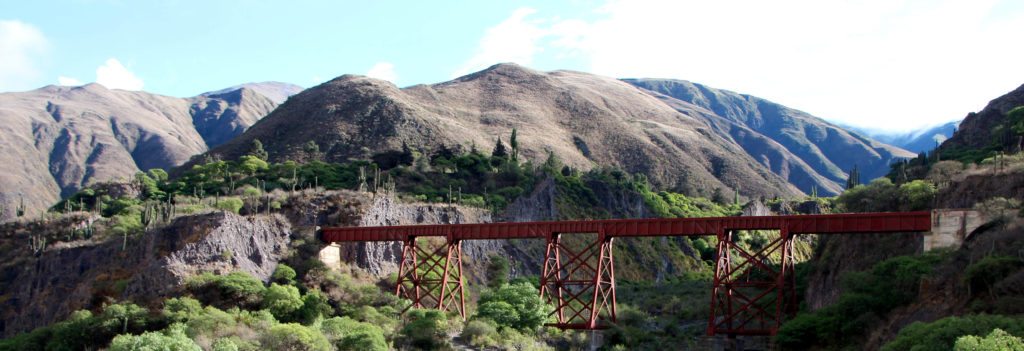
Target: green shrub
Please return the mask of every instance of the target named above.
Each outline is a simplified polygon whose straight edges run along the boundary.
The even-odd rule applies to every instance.
[[[545,303],[534,286],[528,283],[516,283],[504,285],[493,291],[482,293],[478,303],[478,316],[492,320],[502,327],[509,327],[524,330],[535,330],[545,323],[552,308]]]
[[[263,305],[279,320],[293,320],[296,312],[303,307],[303,301],[297,288],[293,286],[273,284],[264,291],[263,298]]]
[[[496,326],[493,321],[489,321],[485,319],[475,319],[468,322],[461,333],[461,337],[465,339],[469,344],[476,347],[485,348],[496,346],[500,337],[497,331]]]
[[[272,327],[262,336],[261,343],[263,348],[269,350],[311,351],[330,351],[331,347],[330,343],[322,333],[317,330],[312,329],[299,324],[291,323],[279,324]]]
[[[991,333],[995,329],[1001,329],[1013,335],[1024,335],[1024,317],[1012,317],[997,315],[968,315],[960,317],[949,317],[928,323],[916,322],[902,329],[894,340],[883,346],[882,351],[910,350],[914,351],[937,350],[951,350],[959,337],[967,335],[983,335]]]
[[[989,334],[985,337],[981,337],[970,335],[959,337],[954,345],[954,351],[1024,351],[1024,342],[1021,338],[1011,335],[1000,329],[996,328]]]
[[[446,315],[441,311],[430,309],[411,309],[405,313],[408,321],[402,329],[400,334],[404,343],[410,346],[422,349],[440,349],[448,346],[448,337],[447,335],[448,323]]]
[[[1024,261],[1017,257],[1012,256],[990,255],[984,257],[980,260],[969,265],[964,272],[964,281],[968,283],[972,290],[972,294],[976,295],[987,292],[996,284],[1008,276],[1024,267]]]
[[[164,301],[163,316],[172,322],[180,322],[185,323],[203,313],[203,307],[199,301],[189,297],[182,297],[180,298],[171,298]]]
[[[201,351],[203,350],[184,333],[184,326],[178,324],[173,325],[164,332],[147,332],[140,335],[119,335],[113,339],[108,350],[113,351]]]
[[[365,350],[372,351],[385,351],[389,349],[382,330],[378,326],[368,323],[358,322],[347,317],[335,317],[323,321],[321,328],[330,341],[332,341],[339,350],[348,351],[361,351]]]
[[[211,273],[204,273],[187,280],[186,287],[202,302],[224,308],[237,307],[253,307],[259,305],[265,288],[261,281],[244,272],[237,271],[224,275],[215,275]]]
[[[330,304],[327,297],[323,293],[315,289],[313,289],[308,291],[302,298],[302,307],[296,312],[299,319],[305,323],[312,323],[324,317],[329,317],[334,314],[334,309]]]
[[[271,277],[272,281],[276,282],[280,284],[294,284],[297,274],[295,270],[289,266],[283,263],[279,263],[275,269]]]
[[[237,214],[243,206],[244,204],[242,200],[236,197],[227,197],[229,198],[224,198],[217,202],[214,207],[220,210],[231,212]]]
[[[908,210],[912,211],[919,210],[924,210],[932,208],[936,193],[936,188],[931,182],[924,180],[916,180],[903,184],[899,187],[899,195],[902,210]]]
[[[215,341],[212,345],[212,351],[239,351],[238,345],[232,340],[228,338],[220,338]]]

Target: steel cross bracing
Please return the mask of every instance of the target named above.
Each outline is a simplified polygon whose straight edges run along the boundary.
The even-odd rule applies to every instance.
[[[403,241],[403,251],[396,294],[413,302],[412,306],[454,310],[465,318],[461,247],[462,240],[526,239],[530,238],[545,239],[547,244],[541,279],[541,295],[555,307],[552,315],[560,328],[594,329],[606,326],[600,321],[615,322],[616,314],[614,263],[612,245],[615,238],[661,236],[717,236],[718,244],[707,333],[737,335],[775,335],[785,316],[796,312],[796,298],[792,239],[799,234],[878,233],[923,232],[931,230],[932,216],[930,212],[730,217],[667,219],[634,219],[540,222],[325,228],[320,236],[324,242]],[[779,232],[779,237],[758,250],[748,250],[736,244],[733,233],[740,230],[770,230]],[[578,250],[563,244],[562,237],[568,234],[596,234],[596,238]],[[417,243],[417,237],[444,237],[445,244],[431,251]]]

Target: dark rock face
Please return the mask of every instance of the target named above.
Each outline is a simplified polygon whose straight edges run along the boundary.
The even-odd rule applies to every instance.
[[[667,102],[679,110],[684,111],[694,106],[709,112],[692,114],[715,126],[717,131],[725,134],[742,146],[744,151],[763,165],[809,194],[814,186],[823,194],[834,195],[842,191],[841,184],[846,181],[847,172],[856,165],[867,180],[886,174],[889,170],[889,164],[897,160],[915,156],[911,152],[858,135],[812,115],[756,97],[708,87],[700,84],[679,80],[657,79],[627,79],[623,81],[644,89],[685,103]]]
[[[996,130],[996,127],[1007,121],[1007,112],[1016,107],[1024,105],[1024,84],[1016,89],[988,103],[984,109],[976,113],[969,113],[961,123],[957,132],[940,146],[940,150],[944,152],[956,150],[980,150],[995,146],[1000,150],[1011,150],[1018,140],[1013,139],[1009,129]]]
[[[115,240],[101,244],[48,249],[39,256],[30,258],[23,264],[4,272],[4,283],[0,288],[0,295],[7,296],[0,314],[0,335],[7,337],[61,320],[75,310],[96,308],[115,299],[125,299],[142,303],[175,293],[185,278],[199,272],[218,272],[243,271],[266,281],[280,259],[286,254],[291,232],[291,225],[280,216],[264,216],[244,217],[229,213],[220,212],[179,218],[167,227],[148,234],[140,240],[130,240],[126,249],[122,251],[122,242]]]

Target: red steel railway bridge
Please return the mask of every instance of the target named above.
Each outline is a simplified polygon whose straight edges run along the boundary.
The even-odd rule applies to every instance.
[[[412,306],[458,312],[465,319],[465,310],[462,273],[462,242],[466,240],[546,239],[546,250],[540,281],[540,293],[554,308],[553,314],[557,321],[553,326],[566,329],[599,329],[616,320],[615,278],[613,241],[617,238],[674,236],[717,236],[717,243],[707,335],[774,335],[785,317],[794,314],[797,308],[793,254],[793,238],[800,234],[834,234],[926,232],[932,229],[932,212],[910,212],[906,213],[879,213],[655,219],[633,219],[465,224],[323,228],[320,238],[327,243],[348,242],[399,241],[403,243],[396,293],[412,301]],[[748,250],[736,244],[733,233],[740,230],[778,230],[779,237],[757,250]],[[563,237],[576,234],[592,234],[585,237],[595,239],[583,245],[564,245]],[[416,240],[422,237],[444,238],[445,244],[434,249]]]

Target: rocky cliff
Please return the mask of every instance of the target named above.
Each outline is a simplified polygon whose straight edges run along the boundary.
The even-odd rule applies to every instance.
[[[279,262],[296,253],[293,241],[321,246],[315,234],[316,225],[341,226],[490,222],[489,212],[481,209],[421,203],[403,203],[390,196],[344,191],[305,191],[291,194],[280,211],[272,215],[256,214],[243,216],[225,212],[215,212],[179,217],[164,227],[124,240],[117,236],[101,241],[85,239],[54,243],[67,229],[97,218],[84,213],[65,216],[47,221],[9,222],[0,227],[4,252],[0,273],[0,335],[7,336],[59,321],[77,309],[95,309],[106,303],[125,300],[157,308],[152,302],[178,294],[186,279],[203,272],[222,274],[240,270],[267,282]],[[343,244],[340,257],[351,266],[359,267],[374,276],[382,278],[395,271],[401,250],[400,243]],[[502,252],[504,243],[491,241],[470,241],[463,246],[469,280],[481,281],[484,264],[491,253]],[[48,238],[51,244],[31,245],[37,238]],[[316,257],[299,257],[300,261]]]
[[[37,254],[28,251],[28,245],[19,248],[15,262],[7,261],[2,268],[4,284],[0,285],[3,309],[0,315],[0,335],[7,336],[61,320],[75,310],[96,308],[116,300],[128,299],[145,304],[155,298],[174,294],[186,278],[200,272],[224,273],[239,270],[267,280],[280,259],[285,255],[292,232],[291,225],[279,215],[244,217],[229,213],[217,213],[180,217],[164,228],[124,242],[116,239],[100,243],[74,242],[53,246]],[[42,229],[16,223],[10,223],[4,226],[4,240],[28,242],[30,236]],[[49,224],[60,229],[60,222]]]

